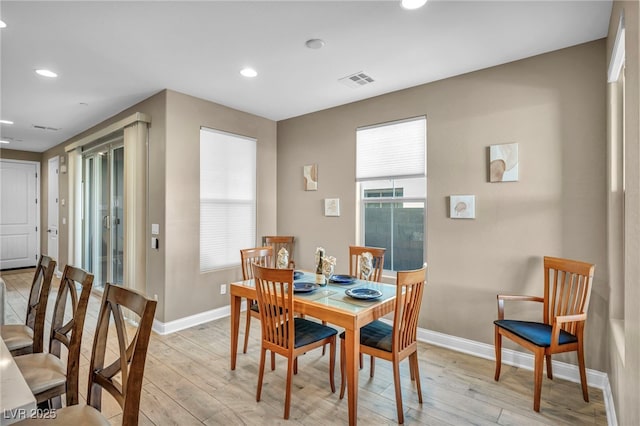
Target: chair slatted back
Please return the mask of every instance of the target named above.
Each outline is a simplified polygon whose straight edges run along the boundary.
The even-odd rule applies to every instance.
[[[586,314],[589,303],[594,273],[595,265],[579,261],[549,257],[544,257],[545,282],[544,291],[544,322],[552,326],[555,316]],[[569,333],[576,334],[578,327],[584,325],[583,321],[563,323],[562,328]]]
[[[262,339],[270,345],[276,346],[293,353],[294,345],[295,330],[294,326],[293,274],[293,269],[278,269],[268,268],[253,264],[253,269],[258,300],[257,301],[261,318],[262,334]]]
[[[258,248],[242,249],[240,251],[242,268],[243,280],[254,279],[253,273],[252,264],[257,264],[261,266],[268,267],[273,266],[273,247],[256,247]]]
[[[386,249],[384,248],[360,246],[349,246],[349,274],[360,279],[364,279],[360,270],[360,259],[363,253],[367,252],[371,253],[373,257],[372,262],[373,271],[369,279],[370,281],[381,282],[384,263],[384,256]]]
[[[67,386],[66,395],[67,405],[74,405],[78,403],[78,390],[79,360],[84,324],[88,302],[93,282],[93,275],[81,269],[66,264],[61,280],[54,308],[49,344],[49,353],[61,358],[61,346],[64,345],[68,349],[66,374],[67,378]],[[67,304],[70,300],[69,312],[67,316]],[[80,295],[77,294],[80,288]]]
[[[292,236],[263,236],[263,240],[262,242],[263,246],[271,246],[273,249],[273,254],[277,256],[281,248],[287,249],[289,262],[288,267],[291,268],[295,268],[294,254],[295,242],[295,238]]]
[[[138,424],[139,409],[144,370],[148,346],[157,302],[149,299],[133,290],[106,283],[103,296],[94,339],[89,371],[89,380],[87,400],[90,405],[99,410],[101,405],[102,388],[110,393],[116,400],[123,410],[122,425],[126,426]],[[113,320],[113,329],[117,336],[119,358],[105,367],[105,358],[111,317]],[[122,308],[126,308],[139,316],[139,323],[135,334],[131,340],[128,339],[125,321]]]
[[[398,271],[397,277],[396,299],[394,317],[394,332],[392,344],[392,351],[396,353],[401,352],[412,345],[416,344],[418,322],[425,282],[426,264],[421,268],[416,270],[406,271]]]
[[[33,353],[41,353],[44,349],[44,333],[46,309],[51,285],[56,263],[51,257],[45,255],[41,255],[38,262],[31,287],[28,301],[25,324],[27,326],[33,330]]]

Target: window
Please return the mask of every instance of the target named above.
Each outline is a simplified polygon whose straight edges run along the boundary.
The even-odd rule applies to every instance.
[[[240,261],[239,250],[248,247],[254,247],[256,239],[256,141],[257,140],[201,127],[200,134],[200,268],[202,272],[238,265]]]
[[[356,176],[360,206],[360,244],[386,248],[385,259],[385,269],[395,271],[420,268],[424,262],[426,189],[426,117],[405,120],[357,129],[356,148]]]

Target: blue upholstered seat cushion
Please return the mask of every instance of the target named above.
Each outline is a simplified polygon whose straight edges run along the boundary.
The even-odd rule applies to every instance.
[[[337,330],[331,327],[326,326],[319,323],[302,318],[294,317],[295,333],[295,347],[297,348],[318,341],[337,334]]]
[[[551,338],[552,326],[544,323],[513,320],[495,320],[494,324],[513,333],[518,336],[538,346],[545,347],[549,347],[551,343]],[[559,337],[559,344],[562,345],[576,342],[578,337],[561,329]]]
[[[383,322],[375,320],[360,329],[360,344],[366,346],[376,348],[388,352],[392,352],[392,345],[393,327]],[[345,334],[343,331],[340,335],[341,340],[345,338]]]

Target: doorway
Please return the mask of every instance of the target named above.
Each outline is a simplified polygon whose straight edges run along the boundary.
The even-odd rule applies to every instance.
[[[0,269],[7,269],[31,267],[36,265],[39,254],[39,194],[39,176],[40,162],[21,161],[1,159],[0,164]]]
[[[102,290],[107,282],[122,285],[124,277],[124,149],[122,135],[115,140],[90,150],[83,154],[83,251],[82,260],[83,268],[94,274],[94,288]]]

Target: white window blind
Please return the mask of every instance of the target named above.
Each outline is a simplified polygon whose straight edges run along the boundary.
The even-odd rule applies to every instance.
[[[207,128],[201,128],[200,135],[200,268],[201,272],[233,266],[240,263],[239,250],[256,245],[256,140]]]
[[[357,129],[356,181],[386,178],[401,178],[426,176],[426,117],[420,117],[379,125],[366,127]]]

